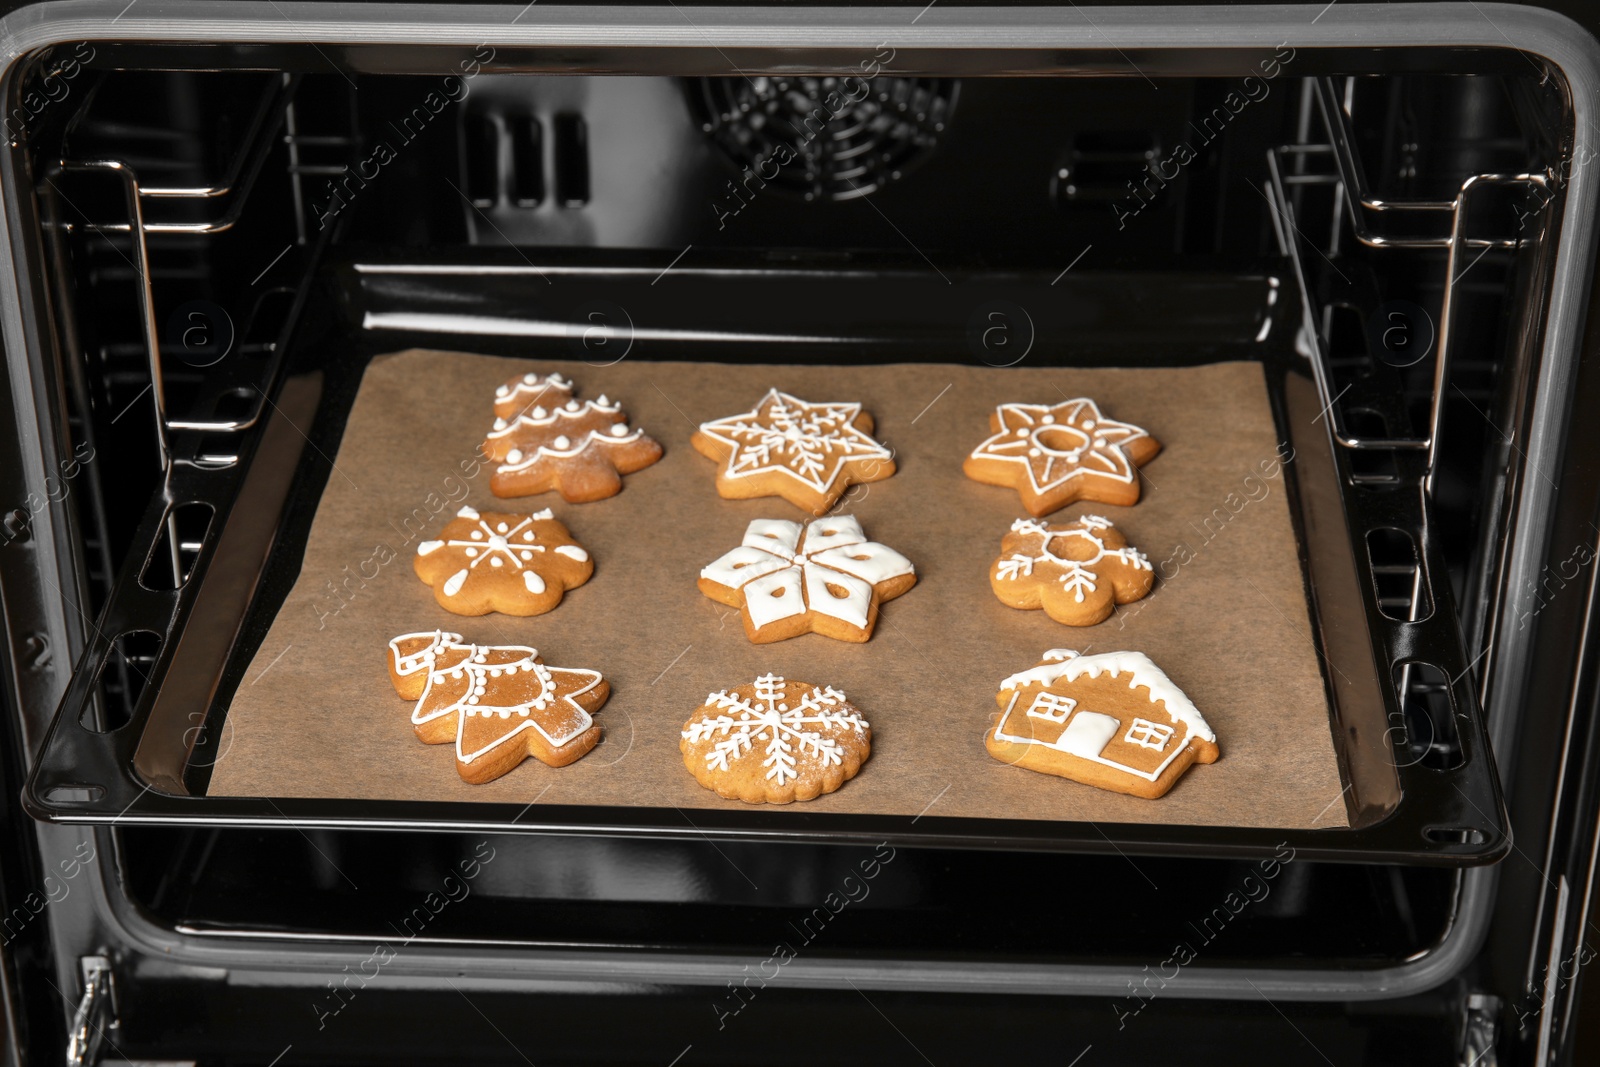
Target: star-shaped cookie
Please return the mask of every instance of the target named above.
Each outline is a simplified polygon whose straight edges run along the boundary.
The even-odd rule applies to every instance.
[[[586,583],[595,568],[589,553],[575,541],[566,527],[547,509],[531,514],[480,512],[471,507],[462,507],[436,539],[419,542],[414,563],[415,574],[432,587],[438,604],[454,614],[472,616],[496,612],[517,616],[539,615],[554,609],[568,590]]]
[[[1140,427],[1105,417],[1093,399],[1078,398],[1051,405],[1004,403],[991,415],[991,436],[969,455],[962,466],[968,477],[984,483],[1017,488],[1025,509],[1038,518],[1076,501],[1088,500],[1122,506],[1133,506],[1141,496],[1137,468],[1152,460],[1162,445]]]
[[[581,758],[597,744],[601,731],[590,715],[608,700],[610,686],[597,671],[546,666],[533,648],[524,646],[479,646],[462,642],[460,634],[435,631],[402,635],[389,642],[390,678],[401,697],[417,700],[411,719],[418,738],[429,744],[455,743],[457,769],[461,779],[478,785],[506,774],[530,756],[553,767],[563,767]]]
[[[721,497],[733,499],[779,496],[814,515],[823,515],[852,484],[883,480],[896,471],[892,452],[870,436],[874,423],[859,403],[811,403],[772,388],[751,411],[701,424],[691,441],[698,451],[721,464],[715,484]]]

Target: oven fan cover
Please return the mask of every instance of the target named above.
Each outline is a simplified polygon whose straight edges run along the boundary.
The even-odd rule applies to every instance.
[[[954,79],[879,76],[871,79],[833,76],[768,76],[703,78],[691,86],[690,97],[705,132],[742,174],[749,172],[770,189],[811,201],[841,201],[866,196],[899,179],[932,154],[954,111],[960,83]]]

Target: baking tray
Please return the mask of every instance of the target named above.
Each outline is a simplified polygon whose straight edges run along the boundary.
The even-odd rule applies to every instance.
[[[1502,804],[1444,585],[1429,586],[1434,611],[1421,621],[1393,621],[1379,612],[1372,566],[1361,546],[1369,528],[1413,530],[1423,551],[1421,577],[1435,574],[1416,485],[1356,489],[1343,456],[1331,450],[1313,385],[1289,344],[1282,342],[1247,349],[1260,367],[1280,440],[1292,443],[1298,459],[1286,468],[1283,498],[1290,510],[1308,611],[1303,639],[1318,652],[1329,707],[1328,735],[1340,775],[1344,828],[1246,826],[1164,819],[1160,802],[1143,802],[1142,820],[967,817],[940,814],[937,795],[923,812],[832,811],[816,804],[764,810],[725,802],[639,805],[506,801],[207,795],[211,769],[228,745],[228,706],[293,580],[320,487],[339,475],[333,457],[356,389],[362,361],[347,356],[326,378],[306,374],[288,379],[251,460],[239,468],[233,506],[221,506],[192,579],[170,599],[168,618],[155,627],[161,606],[136,580],[123,580],[77,673],[30,780],[25,802],[40,817],[64,821],[479,829],[558,833],[893,841],[907,845],[1225,855],[1268,854],[1288,844],[1304,855],[1347,860],[1464,864],[1492,861],[1508,848]],[[92,730],[96,675],[114,637],[137,627],[141,618],[166,637],[132,723],[107,733]],[[1436,768],[1409,744],[1417,719],[1399,706],[1395,665],[1412,660],[1433,664],[1448,680],[1455,763]],[[996,655],[995,678],[1032,664],[1043,648],[1098,640],[1048,624],[1036,630],[1043,638]],[[1265,292],[1265,280],[1190,279],[1181,299],[1210,289],[1209,309]],[[152,545],[168,503],[191,498],[197,470],[180,468],[144,523]],[[382,282],[370,287],[361,313],[367,351],[406,333],[373,329],[373,309],[385,299]],[[1062,292],[1063,306],[1101,303],[1118,281],[1099,276]],[[853,354],[864,363],[896,359],[917,336],[900,327],[890,343]],[[951,768],[950,777],[988,766],[979,741],[989,706],[971,707],[975,768]],[[841,341],[818,339],[792,362],[840,361]],[[1198,344],[1168,362],[1214,363],[1229,346]],[[466,291],[514,293],[527,279],[479,277]],[[414,273],[399,272],[404,308],[425,310]],[[893,764],[881,748],[850,791]],[[1076,354],[1040,351],[1029,365],[1065,364]],[[1006,292],[1026,294],[1046,279],[1008,279]],[[563,518],[581,528],[583,509],[557,505]],[[1082,789],[1041,775],[1035,788]],[[545,344],[544,355],[572,356],[570,345]],[[885,613],[915,610],[915,591]],[[821,274],[803,281],[825,288],[842,282]],[[454,628],[484,641],[471,619]],[[538,344],[494,342],[520,354]],[[572,373],[583,384],[588,367],[574,360]],[[766,345],[755,352],[764,363],[776,353]],[[937,314],[922,329],[939,332]],[[740,681],[718,678],[707,690]]]

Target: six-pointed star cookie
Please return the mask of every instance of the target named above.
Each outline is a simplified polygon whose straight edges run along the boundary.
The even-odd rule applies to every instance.
[[[859,712],[838,689],[787,680],[769,673],[744,686],[709,694],[706,703],[692,714],[681,733],[680,748],[687,768],[701,785],[726,798],[752,803],[786,803],[809,800],[840,788],[845,781],[855,776],[871,752],[871,728]]]
[[[463,643],[459,634],[436,631],[398,636],[389,643],[390,676],[400,696],[417,701],[410,719],[419,738],[429,744],[455,743],[457,771],[463,780],[478,785],[504,775],[530,756],[556,768],[575,762],[594,747],[602,733],[591,717],[609,697],[609,685],[597,671],[546,666],[533,648],[524,646],[481,646]]]
[[[1106,418],[1092,399],[1078,398],[1052,405],[1002,404],[990,418],[992,435],[969,455],[962,466],[968,477],[981,482],[1017,488],[1025,509],[1038,518],[1075,501],[1090,500],[1128,507],[1139,501],[1140,487],[1136,468],[1152,460],[1162,446],[1140,427]]]
[[[814,515],[824,515],[851,484],[879,481],[895,473],[893,454],[870,436],[874,420],[858,403],[810,403],[772,388],[751,411],[701,424],[691,441],[699,452],[720,463],[716,481],[719,495],[733,500],[777,495]]]
[[[811,521],[803,530],[799,523],[781,520],[753,520],[741,544],[702,570],[698,586],[705,595],[728,606],[741,608],[745,631],[751,642],[768,643],[812,632],[845,641],[864,642],[872,636],[880,604],[909,590],[917,581],[912,563],[900,553],[867,539],[857,519],[847,516],[833,516]]]
[[[1112,614],[1113,604],[1129,603],[1148,595],[1154,583],[1154,571],[1148,559],[1129,544],[1107,519],[1088,514],[1068,524],[1048,526],[1032,519],[1017,519],[1002,542],[1001,554],[989,570],[992,589],[1003,604],[1020,609],[1043,609],[1050,618],[1067,625],[1086,626],[1100,622]]]
[[[482,451],[495,465],[490,478],[490,490],[499,497],[527,496],[558,489],[568,502],[588,502],[613,496],[622,489],[621,475],[642,470],[662,458],[662,447],[639,429],[630,427],[622,406],[603,394],[596,400],[576,400],[573,382],[555,373],[545,376],[527,372],[499,386],[494,397],[495,420]]]
[[[434,589],[436,601],[447,610],[458,615],[479,615],[495,612],[518,616],[540,615],[558,606],[566,591],[586,583],[595,569],[590,556],[548,509],[531,514],[480,512],[465,506],[443,529],[439,539],[420,542],[414,562],[415,574]]]

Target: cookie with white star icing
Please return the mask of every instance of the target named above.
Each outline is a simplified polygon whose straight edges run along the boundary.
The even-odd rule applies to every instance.
[[[419,542],[413,570],[432,589],[440,606],[457,615],[474,616],[496,612],[516,616],[535,616],[550,611],[560,603],[566,591],[586,583],[595,571],[591,556],[547,509],[532,514],[482,512],[469,506],[461,508],[436,539]]]
[[[591,716],[607,701],[611,688],[598,671],[546,666],[534,648],[523,646],[481,646],[463,642],[461,634],[435,631],[402,635],[389,642],[389,668],[392,683],[401,697],[416,701],[410,720],[419,739],[429,744],[455,743],[456,767],[462,780],[478,785],[502,776],[531,756],[554,768],[571,764],[594,748],[602,733]]]
[[[886,545],[868,541],[858,520],[851,516],[825,516],[805,525],[785,520],[752,520],[741,544],[702,569],[698,585],[704,594],[720,603],[740,609],[746,635],[754,643],[770,643],[812,632],[843,641],[864,642],[871,638],[881,604],[910,590],[917,580],[912,562]]]
[[[1154,585],[1154,571],[1147,557],[1132,547],[1110,521],[1100,516],[1086,515],[1070,523],[1047,525],[1032,519],[1017,519],[1002,541],[1000,556],[990,568],[990,582],[997,599],[1011,607],[1030,610],[1043,609],[1050,618],[1065,625],[1086,626],[1101,622],[1112,614],[1114,605],[1130,603],[1148,595]]]
[[[1138,502],[1141,488],[1137,469],[1155,457],[1162,446],[1141,427],[1105,417],[1093,399],[1077,398],[1051,405],[1002,403],[990,417],[991,435],[966,458],[962,469],[974,481],[1016,488],[1026,510],[1037,518],[1076,501],[1086,500],[1128,507]]]
[[[836,790],[857,774],[871,753],[871,726],[840,690],[786,679],[769,673],[748,684],[710,694],[705,704],[691,714],[680,734],[680,750],[687,768],[700,784],[726,799],[781,804],[809,800]]]
[[[497,387],[494,402],[495,420],[482,448],[492,464],[490,490],[499,497],[530,496],[557,489],[568,502],[587,502],[608,498],[622,490],[622,475],[636,473],[661,459],[661,445],[630,424],[622,406],[603,394],[597,400],[575,399],[575,384],[558,373],[543,375],[526,372]]]
[[[719,463],[716,479],[717,492],[726,499],[742,499],[778,496],[814,515],[824,515],[852,484],[875,482],[890,477],[896,469],[893,453],[871,436],[875,422],[858,402],[812,403],[772,388],[752,410],[701,424],[691,440],[696,450]]]

